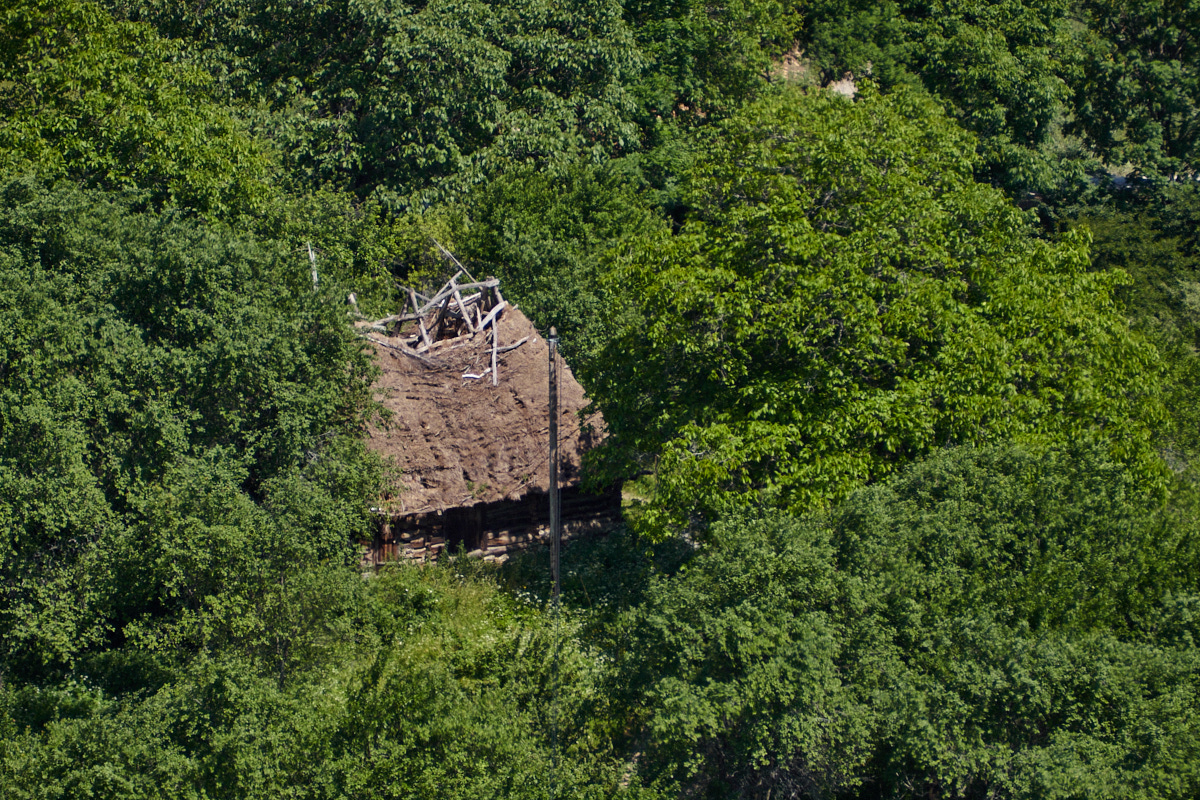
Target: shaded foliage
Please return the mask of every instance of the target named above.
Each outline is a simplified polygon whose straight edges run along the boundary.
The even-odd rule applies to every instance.
[[[497,591],[490,579],[477,574],[467,580],[454,562],[446,566],[401,566],[368,583],[348,570],[340,574],[358,609],[353,626],[325,634],[333,649],[309,662],[322,667],[279,682],[235,654],[202,654],[179,669],[165,685],[147,688],[145,696],[115,696],[99,687],[106,671],[81,669],[61,688],[6,689],[0,697],[0,794],[7,798],[57,798],[92,793],[113,797],[362,798],[461,798],[650,797],[636,783],[620,789],[620,765],[608,757],[604,739],[605,699],[598,694],[601,664],[578,643],[575,622],[557,623],[542,609]],[[302,592],[304,603],[321,606],[327,599],[319,593]]]
[[[791,46],[799,21],[791,4],[777,0],[744,0],[651,2],[636,0],[624,4],[625,16],[648,62],[648,68],[636,86],[646,114],[679,119],[689,126],[723,118],[767,87],[775,61]]]
[[[884,88],[917,83],[939,99],[960,124],[977,134],[981,159],[977,168],[981,176],[1022,198],[1029,192],[1072,195],[1080,191],[1087,171],[1098,166],[1089,152],[1063,136],[1063,124],[1071,114],[1074,82],[1081,69],[1082,49],[1069,2],[907,2],[877,4],[836,0],[807,6],[801,40],[825,83],[847,74],[879,80]]]
[[[614,679],[616,690],[636,698],[631,707],[648,731],[642,776],[694,797],[965,796],[1025,797],[1184,796],[1196,790],[1197,774],[1195,582],[1199,545],[1195,517],[1163,512],[1124,468],[1094,447],[1040,453],[1010,448],[948,451],[905,472],[889,484],[857,492],[825,518],[731,516],[715,527],[710,540],[675,579],[655,579],[645,605],[626,613],[627,652]]]
[[[101,189],[140,189],[157,202],[172,202],[212,213],[235,214],[259,209],[268,197],[262,181],[270,174],[266,149],[252,138],[236,113],[215,98],[212,79],[206,72],[184,61],[179,46],[161,39],[148,26],[114,21],[102,7],[86,0],[16,0],[0,11],[0,144],[0,166],[31,168],[48,179],[67,177]]]
[[[509,294],[520,299],[523,310],[544,329],[555,325],[564,343],[564,353],[578,369],[597,353],[614,331],[609,311],[621,302],[620,295],[605,287],[604,278],[609,266],[608,254],[648,232],[664,228],[627,181],[613,171],[580,166],[559,177],[536,172],[518,172],[493,181],[471,199],[471,226],[462,239],[462,252],[494,269]]]
[[[1081,3],[1088,37],[1077,82],[1073,126],[1099,155],[1114,166],[1129,165],[1146,174],[1194,174],[1200,163],[1200,38],[1200,2],[1118,2],[1103,1]]]
[[[1196,233],[1200,218],[1200,192],[1191,184],[1166,183],[1155,190],[1123,191],[1106,203],[1066,210],[1064,214],[1073,225],[1087,228],[1093,238],[1093,267],[1104,270],[1122,270],[1130,275],[1131,282],[1117,291],[1133,323],[1155,343],[1171,373],[1166,385],[1170,394],[1167,404],[1173,424],[1159,432],[1160,446],[1169,450],[1169,459],[1178,469],[1193,461],[1200,448],[1200,398],[1196,393],[1200,384],[1200,259],[1200,243]]]
[[[264,2],[217,2],[193,6],[149,1],[112,3],[125,17],[152,21],[165,36],[186,38],[214,51],[206,56],[236,96],[269,109],[260,129],[281,147],[290,177],[301,185],[335,184],[365,195],[376,189],[402,206],[414,200],[419,208],[454,194],[507,167],[517,165],[562,166],[580,158],[599,159],[637,146],[639,135],[631,120],[635,104],[625,83],[640,70],[640,59],[621,17],[620,4],[608,0],[562,4],[546,0],[398,2],[308,2],[283,6]]]

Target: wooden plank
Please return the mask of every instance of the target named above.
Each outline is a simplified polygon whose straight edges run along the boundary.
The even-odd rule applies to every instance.
[[[435,307],[439,305],[445,298],[453,293],[453,288],[448,284],[437,293],[418,308],[416,313],[422,314],[426,314]],[[473,282],[462,284],[457,284],[458,291],[469,291],[475,289],[485,289],[494,288],[498,285],[498,281]]]
[[[440,306],[450,295],[449,291],[443,290],[438,292],[435,296],[425,303],[417,312],[422,315],[428,314],[432,310]]]
[[[489,278],[488,280],[477,282],[471,282],[459,284],[459,289],[465,291],[477,289],[491,289],[499,286],[499,280],[494,278]]]
[[[440,333],[443,321],[449,306],[450,297],[446,296],[443,302],[434,327],[434,336],[438,336]]]
[[[498,386],[498,327],[494,325],[491,332],[492,340],[491,370],[492,378],[493,387]]]
[[[492,323],[505,308],[507,304],[502,301],[501,303],[497,304],[481,322],[479,328],[482,330]]]
[[[402,315],[393,315],[373,321],[371,325],[376,326],[380,326],[396,322],[401,322],[414,321],[420,319],[419,315],[411,314],[406,314]]]
[[[368,340],[378,345],[401,353],[420,362],[425,365],[431,368],[437,368],[437,364],[429,359],[406,347],[396,346],[379,340],[369,336],[363,336]]]
[[[432,342],[424,323],[423,315],[418,311],[417,316],[421,336],[427,348],[431,346]],[[410,288],[409,293],[414,309],[417,306],[416,291]]]
[[[528,341],[529,337],[525,337],[513,344],[498,349],[498,353],[504,353],[509,351],[514,350],[524,344]]]
[[[444,300],[452,295],[457,288],[459,288],[456,282],[462,271],[460,271],[450,278],[450,279],[435,296],[428,301],[417,313],[425,314]]]
[[[478,332],[474,322],[466,309],[460,292],[455,283],[455,279],[451,278],[451,284],[455,286],[453,294],[455,300],[458,306],[460,312],[469,329],[473,334]]]

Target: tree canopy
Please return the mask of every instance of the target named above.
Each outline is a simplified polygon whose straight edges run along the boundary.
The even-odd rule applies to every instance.
[[[613,435],[604,458],[617,471],[657,463],[658,507],[675,524],[760,495],[796,509],[819,507],[902,463],[944,445],[1008,439],[1047,440],[1102,434],[1124,458],[1150,463],[1149,431],[1161,414],[1157,355],[1131,331],[1112,298],[1121,273],[1090,271],[1086,237],[1070,236],[1055,244],[1037,239],[1031,221],[1000,192],[973,181],[974,141],[919,95],[898,91],[884,97],[870,91],[855,103],[832,94],[785,91],[753,104],[714,132],[690,173],[687,194],[692,210],[679,235],[646,237],[616,274],[638,312],[588,374]]]
[[[1194,173],[1200,163],[1200,37],[1200,2],[1167,3],[1154,0],[1147,2],[1083,2],[1089,35],[1076,88],[1075,125],[1090,146],[1108,162],[1118,166],[1128,164],[1147,174]]]
[[[10,0],[0,11],[0,799],[631,798],[1193,798],[1200,792],[1200,547],[1200,184],[1197,177],[1197,1],[566,0]],[[396,314],[401,286],[443,281],[449,250],[476,275],[494,275],[540,330],[558,326],[563,353],[604,415],[607,439],[583,470],[597,483],[625,479],[624,525],[571,541],[552,577],[548,548],[515,553],[502,565],[443,550],[436,562],[364,568],[357,542],[375,531],[381,488],[401,483],[368,443],[390,420],[374,413],[375,365],[358,323]]]
[[[0,109],[5,117],[0,125],[0,166],[32,168],[47,178],[68,177],[93,187],[143,190],[158,202],[175,202],[207,212],[238,213],[261,208],[269,164],[266,148],[253,139],[235,112],[217,100],[210,74],[181,60],[181,47],[158,37],[147,25],[114,21],[102,7],[87,0],[16,0],[0,10]]]
[[[137,211],[134,201],[66,187],[49,191],[33,180],[9,178],[0,190],[0,269],[5,274],[0,316],[0,488],[0,514],[5,530],[0,566],[3,664],[26,675],[69,668],[83,651],[176,625],[187,628],[218,599],[252,595],[293,557],[302,564],[349,556],[350,537],[365,523],[365,497],[373,484],[373,469],[355,434],[366,409],[369,363],[337,311],[313,289],[306,258],[277,244],[209,229],[171,214]],[[295,534],[276,542],[283,526],[292,526]]]
[[[627,85],[642,66],[617,3],[603,0],[581,4],[532,0],[407,3],[385,2],[307,2],[283,6],[265,2],[220,2],[191,6],[149,1],[113,3],[128,18],[150,20],[167,36],[185,36],[210,52],[205,57],[228,65],[225,80],[231,91],[247,103],[264,103],[269,112],[259,129],[283,150],[290,176],[304,185],[331,183],[366,195],[376,188],[403,205],[420,196],[424,205],[464,189],[508,165],[561,166],[581,157],[599,159],[636,147],[640,135],[631,120],[635,103]]]
[[[1004,447],[944,451],[882,485],[856,492],[826,517],[734,516],[723,520],[701,552],[678,575],[653,578],[644,604],[626,613],[620,626],[625,650],[615,687],[644,687],[632,712],[645,726],[643,770],[686,797],[724,797],[997,796],[1010,798],[1183,796],[1198,787],[1195,574],[1199,554],[1196,521],[1159,515],[1127,471],[1099,448],[1075,447],[1040,453]]]

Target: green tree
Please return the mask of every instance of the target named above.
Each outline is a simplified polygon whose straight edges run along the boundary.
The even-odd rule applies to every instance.
[[[917,457],[949,443],[1104,436],[1121,456],[1154,471],[1149,431],[1162,415],[1158,355],[1129,329],[1111,294],[1124,279],[1116,272],[1090,272],[1086,237],[1070,235],[1057,245],[1035,239],[1029,219],[996,190],[973,181],[974,139],[915,93],[867,94],[857,102],[820,92],[807,95],[788,91],[754,104],[714,132],[690,176],[691,215],[677,237],[649,236],[614,275],[637,313],[589,372],[592,393],[613,435],[600,453],[600,466],[620,474],[656,465],[658,495],[651,521],[673,527],[725,507],[765,499],[797,510],[819,507]]]
[[[556,3],[546,0],[441,0],[425,3],[323,1],[281,4],[224,0],[195,6],[149,0],[111,3],[126,17],[151,20],[165,35],[189,39],[195,48],[212,48],[205,57],[235,95],[269,109],[260,126],[282,148],[290,175],[305,185],[333,183],[365,195],[378,188],[394,201],[421,207],[463,190],[509,165],[563,166],[580,158],[597,159],[638,146],[639,132],[631,121],[635,106],[626,84],[640,69],[640,60],[616,2]]]
[[[1199,787],[1195,570],[1200,556],[1194,512],[1178,517],[1100,447],[1075,447],[1038,453],[1007,446],[943,451],[885,484],[856,492],[826,517],[732,515],[718,524],[699,552],[677,575],[655,577],[643,605],[627,613],[619,626],[623,647],[613,686],[642,728],[640,775],[692,797],[1079,797],[1190,797]]]
[[[323,620],[325,652],[309,654],[308,667],[281,680],[234,648],[215,647],[178,660],[165,680],[121,692],[113,685],[114,661],[132,661],[140,651],[130,644],[79,666],[68,680],[52,686],[0,686],[0,796],[7,800],[76,797],[84,793],[123,798],[313,798],[455,798],[654,797],[621,775],[626,771],[605,735],[610,710],[601,690],[606,661],[579,644],[575,620],[557,618],[527,599],[501,592],[476,564],[458,562],[447,565],[395,565],[368,582],[354,569],[323,569],[323,581],[349,599]],[[330,594],[310,587],[296,595],[315,615],[328,605]]]
[[[172,202],[212,213],[236,213],[257,210],[265,199],[264,179],[269,176],[267,153],[230,109],[221,105],[213,95],[213,81],[207,73],[183,60],[179,46],[161,39],[146,25],[114,21],[102,7],[86,0],[14,0],[0,14],[0,167],[31,168],[48,179],[67,177],[93,187],[142,190],[158,202]]]
[[[0,517],[6,526],[0,557],[0,668],[25,677],[68,669],[82,653],[127,638],[177,637],[198,646],[208,637],[253,638],[256,616],[214,613],[223,603],[258,609],[287,584],[286,576],[327,560],[338,564],[350,556],[349,540],[362,529],[376,469],[357,436],[369,398],[370,361],[345,324],[345,306],[338,296],[314,292],[306,256],[287,244],[239,236],[168,213],[138,211],[138,201],[67,187],[48,190],[33,180],[9,178],[0,189],[0,269],[4,274],[0,321]],[[207,613],[210,626],[195,623]]]
[[[1104,203],[1067,211],[1070,224],[1086,228],[1093,238],[1093,265],[1095,269],[1121,270],[1129,274],[1132,281],[1117,292],[1134,326],[1156,345],[1169,369],[1167,406],[1173,423],[1159,431],[1159,445],[1169,452],[1171,462],[1178,468],[1194,460],[1200,451],[1200,356],[1200,237],[1200,193],[1194,185],[1167,182],[1154,190],[1122,191]]]
[[[766,88],[774,62],[792,45],[798,19],[788,3],[777,0],[725,0],[705,3],[694,0],[674,0],[670,2],[634,1],[625,3],[625,16],[647,59],[647,69],[636,86],[647,114],[679,119],[691,125],[722,118]]]
[[[1047,194],[1077,191],[1087,171],[1095,166],[1089,154],[1062,133],[1071,110],[1072,82],[1078,72],[1083,49],[1072,15],[1072,5],[1064,0],[1049,2],[908,2],[880,4],[840,0],[826,0],[804,7],[805,24],[799,38],[825,84],[847,73],[880,81],[883,87],[919,83],[945,104],[952,116],[977,135],[982,159],[976,167],[981,176],[1022,198],[1031,191]]]
[[[1114,2],[1104,0],[1081,4],[1089,33],[1089,46],[1075,88],[1076,94],[1074,126],[1092,148],[1113,166],[1130,165],[1143,173],[1156,174],[1194,173],[1200,163],[1200,12],[1200,2]]]
[[[475,193],[470,202],[470,225],[462,240],[462,253],[487,265],[503,280],[505,294],[519,301],[523,310],[543,329],[555,325],[563,339],[564,352],[576,368],[599,351],[614,325],[606,311],[620,300],[602,280],[609,265],[607,253],[663,225],[631,185],[614,170],[581,165],[560,176],[531,171],[515,172],[490,182]]]

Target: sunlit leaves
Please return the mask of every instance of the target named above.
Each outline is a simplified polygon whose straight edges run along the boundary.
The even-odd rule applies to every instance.
[[[997,191],[973,182],[974,141],[926,102],[904,92],[881,98],[871,92],[855,103],[833,95],[782,93],[748,108],[707,141],[708,154],[691,173],[692,217],[678,236],[650,238],[618,276],[640,314],[594,368],[594,392],[614,434],[607,458],[657,459],[660,524],[676,523],[761,497],[795,508],[815,508],[939,445],[1010,438],[1049,440],[1103,431],[1117,451],[1134,460],[1149,459],[1148,432],[1159,414],[1157,356],[1129,331],[1111,296],[1120,274],[1087,272],[1087,239],[1073,236],[1055,245],[1035,240],[1028,220]]]
[[[208,212],[244,212],[254,209],[263,198],[267,156],[230,111],[218,104],[211,94],[211,78],[200,69],[182,62],[179,47],[160,39],[145,25],[116,22],[101,7],[86,0],[21,0],[0,10],[0,108],[5,116],[0,125],[0,166],[23,166],[49,178],[68,177],[92,186],[114,189],[137,188],[159,201],[172,201]]]
[[[642,66],[616,2],[556,3],[546,0],[444,0],[415,4],[379,0],[327,2],[315,1],[289,4],[217,2],[182,10],[177,3],[129,3],[126,14],[149,18],[168,34],[192,37],[228,70],[228,84],[239,97],[265,105],[270,113],[260,121],[262,133],[280,144],[291,177],[304,185],[332,183],[365,195],[376,189],[393,202],[420,208],[458,194],[497,172],[520,165],[560,168],[579,159],[596,160],[634,148],[640,135],[631,121],[635,103],[627,85]]]
[[[47,190],[31,180],[9,180],[2,188],[0,337],[6,365],[0,376],[0,515],[7,524],[0,559],[5,668],[25,671],[68,665],[101,637],[131,635],[121,627],[144,615],[174,624],[179,613],[198,613],[213,596],[247,598],[295,565],[346,558],[349,538],[361,527],[374,472],[354,434],[367,400],[368,361],[343,324],[341,305],[313,292],[306,258],[274,243],[201,226],[174,215],[140,211],[128,200],[72,189]],[[282,525],[292,533],[277,543]]]

